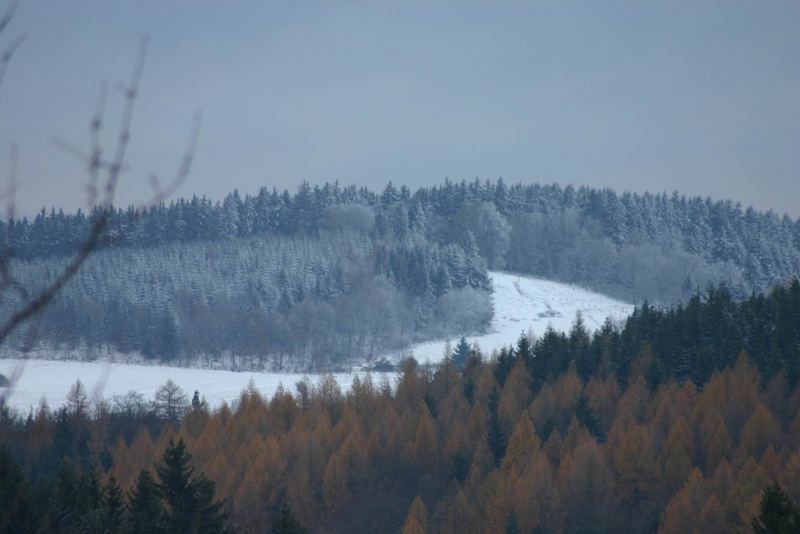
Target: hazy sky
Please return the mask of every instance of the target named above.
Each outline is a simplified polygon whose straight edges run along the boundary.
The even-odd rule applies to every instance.
[[[637,191],[671,191],[730,198],[762,208],[800,215],[800,2],[524,2],[314,2],[118,0],[24,0],[0,44],[23,32],[29,37],[13,60],[0,90],[0,174],[7,168],[7,147],[16,140],[20,147],[20,207],[29,214],[44,204],[74,209],[84,201],[84,168],[50,144],[54,136],[87,147],[88,126],[101,82],[127,79],[141,34],[150,35],[150,46],[136,115],[127,173],[120,190],[121,203],[142,201],[148,194],[147,176],[154,171],[165,176],[175,171],[187,137],[193,110],[202,107],[204,119],[195,167],[181,195],[205,194],[218,199],[234,188],[251,193],[264,184],[292,188],[303,180],[315,183],[330,180],[381,187],[389,180],[415,187],[450,179],[503,177],[508,181],[570,183]],[[109,108],[109,119],[118,116],[119,98]]]

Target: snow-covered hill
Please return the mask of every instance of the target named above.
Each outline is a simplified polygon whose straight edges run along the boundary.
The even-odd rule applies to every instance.
[[[108,397],[134,390],[151,400],[156,389],[170,378],[190,394],[196,389],[214,406],[235,400],[250,381],[265,395],[272,396],[280,383],[293,392],[295,383],[302,379],[302,375],[269,373],[239,372],[97,362],[0,359],[0,373],[8,377],[18,374],[19,378],[7,401],[10,407],[26,412],[44,396],[52,408],[62,404],[71,385],[80,378],[90,395]],[[477,343],[487,356],[493,350],[515,342],[522,331],[541,335],[549,327],[559,330],[569,330],[577,313],[581,313],[588,329],[596,329],[608,318],[622,321],[632,310],[634,306],[574,286],[501,272],[492,272],[495,314],[488,334],[468,337],[469,342]],[[442,360],[447,340],[440,340],[417,345],[402,355],[411,354],[421,362],[437,362]],[[344,373],[335,375],[344,390],[350,386],[354,375]],[[392,358],[399,358],[402,354],[392,354]]]
[[[494,289],[493,297],[495,312],[491,326],[486,334],[466,337],[470,343],[477,343],[485,355],[489,355],[492,351],[516,342],[522,332],[540,336],[550,327],[559,331],[569,331],[579,311],[586,326],[590,331],[600,327],[608,317],[617,322],[625,319],[633,310],[633,305],[571,285],[503,272],[490,272]],[[446,340],[422,343],[408,350],[419,362],[440,362],[444,356]]]

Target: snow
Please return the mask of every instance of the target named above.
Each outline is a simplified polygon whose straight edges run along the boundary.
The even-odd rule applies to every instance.
[[[79,378],[86,388],[90,398],[107,398],[133,390],[139,392],[148,400],[152,400],[157,389],[170,378],[183,389],[189,398],[196,389],[212,407],[235,401],[252,380],[256,389],[270,399],[281,385],[294,394],[296,384],[307,375],[272,373],[244,372],[98,362],[40,360],[0,359],[0,373],[10,378],[15,375],[19,377],[7,401],[8,406],[24,414],[32,407],[36,408],[44,395],[51,409],[65,403],[68,391]],[[333,375],[344,391],[349,389],[355,374],[337,373]],[[316,384],[320,376],[311,376],[311,383]],[[381,378],[373,376],[376,386]]]
[[[280,385],[293,392],[295,384],[306,376],[299,374],[245,372],[99,362],[7,359],[0,359],[0,373],[10,378],[19,376],[6,401],[10,407],[24,413],[36,406],[44,395],[51,408],[64,404],[69,387],[80,378],[91,397],[108,397],[134,390],[151,400],[157,388],[171,378],[190,396],[196,389],[214,407],[235,401],[251,381],[262,394],[271,397]],[[561,331],[568,331],[579,311],[589,331],[600,327],[607,318],[620,322],[632,312],[634,306],[575,286],[502,272],[492,272],[495,315],[487,334],[467,337],[469,342],[476,343],[486,355],[503,346],[514,343],[522,332],[542,335],[548,327]],[[421,363],[441,361],[448,341],[440,340],[416,345],[408,351],[390,355],[395,359],[411,354]],[[355,375],[350,373],[333,374],[344,391],[348,389]],[[312,384],[320,378],[311,376]],[[377,383],[381,378],[374,375],[373,380]]]
[[[469,343],[477,343],[486,357],[493,351],[515,343],[522,332],[542,336],[549,326],[558,331],[569,331],[579,311],[589,332],[601,327],[607,318],[620,322],[628,317],[635,306],[576,286],[504,272],[490,272],[494,289],[493,297],[495,313],[487,334],[467,337]],[[436,363],[443,359],[447,341],[441,340],[415,345],[409,352],[420,362]],[[451,344],[455,346],[455,338]]]

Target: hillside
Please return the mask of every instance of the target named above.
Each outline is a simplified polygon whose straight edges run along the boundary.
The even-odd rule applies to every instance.
[[[288,373],[244,372],[124,364],[107,361],[95,362],[78,362],[37,359],[28,361],[12,358],[0,360],[0,374],[7,376],[20,375],[11,396],[6,400],[7,405],[23,413],[36,406],[44,396],[53,409],[63,404],[72,385],[80,378],[90,393],[109,398],[135,390],[149,400],[167,379],[171,379],[188,393],[198,390],[213,408],[224,402],[232,403],[250,382],[265,396],[272,396],[281,384],[290,391],[305,375]],[[479,346],[487,355],[516,340],[522,332],[541,336],[549,328],[564,332],[569,331],[579,311],[589,330],[594,330],[608,318],[621,322],[632,310],[632,306],[573,286],[499,272],[490,272],[493,289],[494,314],[488,334],[467,338]],[[441,339],[412,346],[408,351],[385,353],[390,358],[412,355],[421,362],[439,363],[445,352],[448,341]],[[355,375],[351,373],[337,373],[333,375],[344,390],[348,389]],[[50,358],[64,355],[41,350],[30,355],[35,358]],[[312,383],[319,378],[311,375]],[[396,373],[389,373],[390,380]]]
[[[588,332],[592,332],[609,320],[616,323],[623,322],[633,310],[632,305],[571,285],[503,272],[490,272],[493,290],[492,300],[494,308],[492,322],[486,334],[465,337],[468,342],[477,346],[485,353],[489,354],[507,345],[522,334],[540,337],[549,329],[567,333],[572,327],[579,313]],[[439,363],[444,356],[448,343],[445,339],[413,345],[404,355],[412,354],[419,362]],[[452,349],[457,340],[453,339],[450,344]]]

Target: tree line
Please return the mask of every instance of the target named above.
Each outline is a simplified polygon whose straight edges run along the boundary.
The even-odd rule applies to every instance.
[[[236,190],[219,203],[204,197],[179,199],[140,210],[132,208],[69,214],[45,209],[33,217],[4,222],[0,230],[8,232],[18,258],[58,257],[74,252],[96,217],[108,216],[108,227],[103,243],[106,247],[149,247],[171,242],[225,239],[267,234],[312,235],[333,228],[351,227],[381,235],[416,231],[441,244],[457,240],[468,230],[475,234],[483,257],[491,268],[507,267],[542,276],[555,275],[632,298],[676,301],[709,282],[730,281],[741,292],[762,291],[800,271],[800,221],[771,211],[763,212],[728,201],[668,194],[619,194],[610,189],[534,184],[507,185],[502,179],[482,182],[476,179],[411,190],[389,184],[381,193],[336,183],[313,186],[303,182],[295,194],[262,188],[256,194],[242,196]],[[659,270],[651,276],[641,267],[643,261]],[[647,256],[658,255],[660,262],[646,262]],[[669,287],[676,278],[678,291]],[[638,276],[623,276],[632,270]],[[571,262],[582,263],[570,269]],[[678,253],[680,262],[671,259]]]

